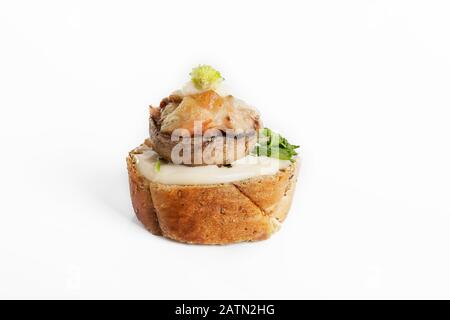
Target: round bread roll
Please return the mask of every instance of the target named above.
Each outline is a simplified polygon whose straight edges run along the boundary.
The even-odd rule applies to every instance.
[[[290,208],[298,173],[298,165],[297,161],[273,175],[266,175],[229,183],[188,185],[164,184],[148,180],[139,171],[136,164],[136,156],[149,148],[148,143],[131,151],[127,158],[131,198],[134,210],[139,220],[151,233],[169,238],[181,242],[195,244],[216,244],[220,245],[248,241],[255,241],[267,239],[280,228],[281,224],[285,219]]]

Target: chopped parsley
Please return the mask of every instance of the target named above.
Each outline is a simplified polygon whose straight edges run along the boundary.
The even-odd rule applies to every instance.
[[[161,164],[161,162],[159,158],[158,158],[155,164],[154,168],[156,172],[160,172]]]

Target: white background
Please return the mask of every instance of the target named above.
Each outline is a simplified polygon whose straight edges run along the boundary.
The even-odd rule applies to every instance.
[[[0,298],[9,298],[341,298],[450,298],[450,149],[450,3],[444,1],[227,1],[2,1],[0,5]],[[265,242],[217,247],[183,245],[151,235],[136,221],[129,199],[125,155],[147,137],[147,108],[187,81],[191,67],[207,62],[221,71],[234,94],[259,108],[266,125],[288,137],[291,142],[302,146],[303,166],[292,210],[280,233]]]

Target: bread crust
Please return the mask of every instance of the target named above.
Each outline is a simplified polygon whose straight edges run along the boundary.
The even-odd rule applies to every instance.
[[[149,181],[140,175],[137,169],[134,155],[142,152],[141,146],[130,152],[127,158],[131,197],[134,210],[139,220],[152,234],[164,236],[180,242],[195,244],[226,244],[249,241],[255,241],[267,239],[278,230],[281,224],[285,219],[290,208],[298,174],[298,163],[294,163],[284,170],[280,170],[274,175],[257,177],[232,183],[205,185],[169,185]]]

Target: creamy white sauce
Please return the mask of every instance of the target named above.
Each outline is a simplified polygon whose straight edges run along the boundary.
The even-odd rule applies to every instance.
[[[181,93],[182,96],[186,96],[201,93],[206,91],[210,89],[209,88],[205,89],[197,89],[192,81],[188,81],[183,87],[181,90],[176,91],[177,93]],[[230,94],[228,88],[223,83],[219,83],[218,85],[213,88],[212,89],[219,95],[223,97],[224,97]]]
[[[266,175],[274,175],[280,170],[288,167],[292,163],[287,160],[281,160],[262,156],[258,157],[250,155],[234,162],[231,168],[212,165],[192,167],[181,165],[177,165],[161,161],[159,172],[154,168],[159,155],[147,147],[142,154],[135,154],[137,168],[142,176],[151,181],[166,184],[191,185],[216,184],[233,182]]]

